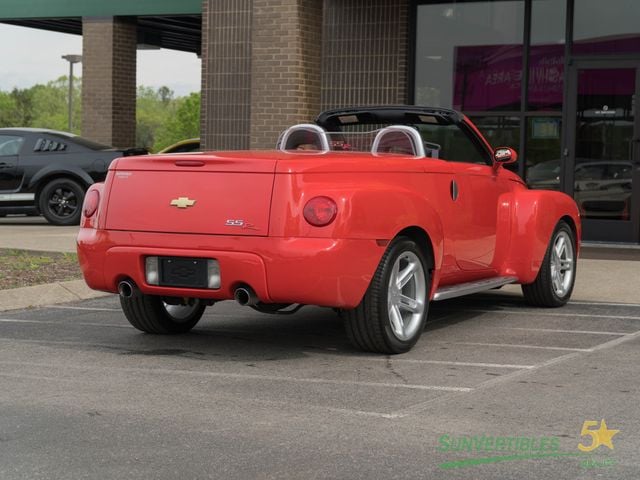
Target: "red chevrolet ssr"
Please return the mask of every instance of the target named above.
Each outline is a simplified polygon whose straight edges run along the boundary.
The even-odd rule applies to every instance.
[[[573,199],[557,191],[529,190],[520,178],[502,166],[516,161],[516,152],[503,146],[494,150],[465,116],[452,110],[424,107],[388,106],[339,109],[322,113],[314,124],[295,125],[281,134],[275,150],[139,156],[118,159],[112,163],[105,182],[91,186],[85,198],[77,251],[84,276],[91,288],[120,294],[122,308],[131,325],[147,333],[167,334],[187,332],[198,322],[207,306],[228,298],[266,313],[286,313],[308,304],[336,308],[344,319],[348,336],[360,350],[389,353],[407,352],[417,341],[425,325],[429,303],[519,282],[529,303],[550,308],[568,302],[574,285],[581,227],[578,209]]]

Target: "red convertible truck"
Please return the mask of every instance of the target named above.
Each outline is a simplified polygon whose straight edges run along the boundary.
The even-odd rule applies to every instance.
[[[345,320],[347,333],[354,345],[363,350],[388,353],[407,352],[417,341],[425,325],[429,302],[484,291],[510,283],[520,283],[527,302],[544,307],[563,306],[570,298],[574,284],[581,226],[578,210],[573,199],[557,191],[529,190],[520,178],[502,166],[517,160],[511,148],[492,149],[472,123],[459,112],[437,108],[400,106],[351,108],[325,112],[312,124],[297,125],[283,132],[274,151],[242,151],[126,157],[112,162],[105,182],[93,185],[87,193],[78,240],[79,260],[87,283],[91,288],[120,294],[122,309],[133,327],[148,333],[171,334],[187,332],[198,322],[207,306],[229,298],[265,313],[288,312],[303,304],[336,308]]]

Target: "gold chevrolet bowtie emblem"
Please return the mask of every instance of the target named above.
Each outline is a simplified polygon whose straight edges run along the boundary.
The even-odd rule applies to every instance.
[[[196,202],[196,200],[192,200],[187,197],[179,197],[179,198],[171,200],[170,205],[179,208],[184,209],[193,206]]]

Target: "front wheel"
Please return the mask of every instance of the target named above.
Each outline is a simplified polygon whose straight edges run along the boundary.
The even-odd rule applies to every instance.
[[[361,350],[381,353],[396,354],[409,351],[418,340],[424,328],[428,311],[428,297],[430,289],[430,282],[427,259],[415,242],[407,237],[400,237],[392,242],[382,258],[369,287],[362,301],[355,309],[342,311],[346,326],[347,334],[354,345]]]
[[[183,305],[176,305],[165,302],[162,297],[138,293],[130,297],[120,297],[121,307],[130,324],[137,329],[147,333],[158,334],[176,334],[185,333],[192,329],[201,318],[207,305],[199,299],[192,299]]]
[[[560,221],[555,229],[536,279],[532,284],[522,285],[522,290],[526,301],[531,305],[543,307],[558,307],[567,303],[571,296],[574,287],[576,272],[576,242],[574,233],[566,222]]]

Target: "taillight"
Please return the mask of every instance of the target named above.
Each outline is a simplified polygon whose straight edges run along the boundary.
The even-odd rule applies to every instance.
[[[83,213],[86,218],[93,216],[96,212],[99,204],[100,197],[98,191],[94,190],[90,190],[85,197],[83,208]]]
[[[328,225],[334,220],[337,214],[337,205],[331,198],[323,196],[315,197],[308,201],[305,206],[303,211],[304,217],[308,223],[314,226],[321,227]]]

